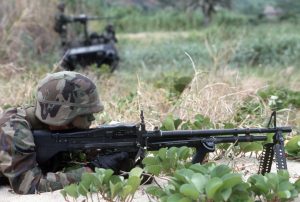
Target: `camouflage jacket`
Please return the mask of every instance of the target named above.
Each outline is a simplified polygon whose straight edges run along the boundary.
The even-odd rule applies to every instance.
[[[63,186],[79,181],[83,172],[85,171],[85,168],[81,168],[64,173],[60,172],[53,173],[49,172],[44,176],[36,161],[36,154],[32,131],[34,129],[47,129],[46,125],[40,122],[34,115],[34,107],[8,109],[0,118],[0,175],[5,176],[8,180],[14,192],[21,194],[32,194],[42,192],[52,191],[63,188]]]

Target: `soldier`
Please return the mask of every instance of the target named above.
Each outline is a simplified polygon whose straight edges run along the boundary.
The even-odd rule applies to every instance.
[[[94,119],[93,113],[102,112],[104,108],[99,98],[95,84],[90,79],[83,75],[75,72],[64,71],[56,73],[49,74],[39,82],[37,90],[36,102],[35,106],[29,107],[19,107],[6,110],[0,119],[0,176],[6,178],[14,191],[19,194],[31,194],[39,192],[45,192],[60,189],[69,184],[79,181],[83,172],[90,172],[96,167],[110,168],[116,171],[121,163],[128,158],[128,154],[124,152],[101,157],[96,157],[94,161],[86,166],[72,170],[68,172],[49,172],[43,175],[43,171],[36,161],[35,145],[32,131],[37,129],[46,130],[51,130],[88,129]]]
[[[213,13],[215,13],[215,7],[217,3],[220,0],[201,0],[199,1],[202,11],[202,12],[204,16],[204,25],[208,25],[211,22]]]
[[[65,12],[65,4],[63,3],[61,3],[57,5],[58,12],[55,16],[54,29],[60,36],[61,40],[61,46],[64,47],[67,45],[67,24],[71,22],[72,20],[72,18],[65,15],[64,10]]]
[[[118,41],[116,37],[114,26],[110,24],[108,24],[105,28],[105,30],[104,34],[103,34],[105,38],[108,42],[112,42],[117,43]]]

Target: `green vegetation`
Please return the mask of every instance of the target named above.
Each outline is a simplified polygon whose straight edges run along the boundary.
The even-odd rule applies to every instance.
[[[141,183],[141,179],[140,177],[142,173],[142,168],[135,168],[131,170],[127,179],[121,176],[113,175],[113,171],[109,169],[100,169],[96,168],[95,173],[86,173],[82,175],[82,181],[78,184],[72,184],[65,187],[61,192],[67,201],[68,196],[76,199],[80,196],[84,196],[88,200],[89,196],[92,197],[91,193],[97,193],[104,199],[107,201],[120,201],[124,202],[128,201],[132,201],[133,196],[136,191]],[[98,195],[98,201],[101,201]]]
[[[121,59],[119,69],[112,74],[107,72],[107,66],[99,69],[94,66],[84,69],[76,69],[95,81],[105,106],[105,112],[96,116],[96,124],[108,123],[113,120],[123,122],[138,122],[140,109],[144,110],[147,127],[160,126],[162,130],[249,127],[265,127],[272,110],[277,110],[278,125],[291,125],[294,131],[286,138],[286,153],[293,159],[300,159],[300,118],[300,52],[299,17],[293,11],[300,7],[296,1],[289,4],[271,0],[266,1],[232,0],[233,10],[220,9],[214,16],[210,26],[203,26],[203,16],[200,10],[184,10],[170,7],[158,8],[154,6],[145,10],[142,6],[120,5],[112,1],[85,0],[79,1],[67,0],[67,14],[78,14],[82,12],[90,15],[109,16],[123,16],[118,19],[91,23],[89,29],[99,31],[109,22],[115,25],[118,41],[117,45]],[[57,71],[57,64],[60,59],[59,39],[52,29],[51,15],[56,11],[54,1],[31,1],[32,12],[24,12],[27,4],[21,4],[17,7],[11,6],[16,0],[0,2],[0,12],[10,16],[9,21],[1,20],[0,40],[2,44],[0,51],[0,112],[12,106],[34,104],[34,100],[37,81],[47,73]],[[203,166],[189,164],[194,149],[184,147],[178,148],[163,149],[149,154],[144,160],[144,170],[158,177],[167,176],[170,180],[164,188],[153,187],[148,189],[149,194],[162,201],[195,201],[196,197],[208,201],[251,201],[256,200],[283,201],[293,199],[299,191],[300,181],[293,183],[288,182],[288,174],[283,172],[269,174],[265,176],[252,175],[247,182],[231,168],[223,165],[208,164]],[[110,170],[97,169],[95,173],[85,175],[79,184],[65,187],[62,193],[65,197],[89,197],[93,193],[97,193],[107,200],[131,201],[141,182],[140,177],[142,170],[136,167],[127,179],[113,175]],[[227,144],[218,145],[214,160],[232,153],[240,158],[248,152],[260,153],[262,146],[259,142],[234,146]],[[262,12],[264,6],[269,3],[290,10],[284,18],[272,22],[260,21],[256,16]],[[44,19],[40,17],[40,12],[45,13]],[[225,170],[217,176],[218,170]]]
[[[269,88],[258,92],[259,96],[264,100],[267,101],[269,106],[274,110],[279,110],[285,108],[291,107],[296,108],[300,108],[300,92],[298,91],[292,91],[288,89],[283,88],[279,88],[271,87]]]
[[[235,173],[232,169],[225,165],[217,165],[214,163],[208,163],[203,165],[198,164],[186,165],[186,168],[179,168],[172,172],[168,172],[164,174],[172,174],[167,184],[162,188],[159,184],[155,186],[151,186],[146,189],[146,193],[162,202],[167,201],[233,201],[289,201],[297,197],[300,190],[300,179],[293,183],[289,182],[289,175],[287,171],[283,170],[273,173],[267,173],[265,176],[256,174],[250,176],[246,182],[242,177],[241,174]],[[79,196],[83,196],[88,200],[89,196],[93,201],[91,193],[96,193],[108,201],[132,201],[133,196],[141,182],[141,175],[143,170],[140,168],[134,168],[129,173],[128,179],[114,175],[112,170],[99,169],[93,174],[87,173],[83,175],[80,183],[67,186],[61,191],[66,200],[70,197],[77,199]],[[153,160],[148,159],[145,163],[148,170],[152,164]],[[188,148],[179,148],[184,152]],[[156,169],[150,169],[153,171]]]

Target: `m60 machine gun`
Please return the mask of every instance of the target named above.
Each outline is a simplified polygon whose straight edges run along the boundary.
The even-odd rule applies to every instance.
[[[119,60],[119,56],[115,44],[117,41],[113,25],[109,24],[105,27],[105,31],[99,34],[95,32],[91,33],[88,32],[88,22],[92,20],[102,20],[106,19],[117,18],[118,17],[109,17],[87,16],[83,14],[78,16],[70,17],[61,14],[56,23],[59,26],[64,26],[68,23],[79,23],[83,25],[83,30],[84,38],[74,41],[70,41],[66,40],[66,42],[62,43],[64,54],[62,61],[62,67],[68,70],[74,70],[77,66],[84,67],[90,65],[95,64],[99,67],[104,64],[108,65],[110,67],[110,71],[113,72],[118,66]],[[61,34],[57,31],[61,36],[61,37],[65,37],[66,33]],[[60,29],[65,31],[66,29]],[[58,20],[61,19],[61,22]]]
[[[154,151],[164,147],[177,147],[184,146],[197,148],[191,163],[202,163],[207,153],[215,151],[215,145],[222,143],[232,143],[236,144],[240,142],[268,141],[267,133],[274,133],[272,142],[264,144],[264,147],[260,161],[259,169],[259,173],[264,174],[270,172],[274,157],[275,157],[277,169],[287,169],[287,165],[284,148],[284,141],[283,134],[292,132],[292,127],[277,127],[276,122],[276,111],[272,114],[267,128],[244,128],[222,129],[193,130],[162,131],[157,128],[152,131],[146,130],[143,112],[141,112],[141,122],[139,125],[129,124],[105,125],[90,129],[85,130],[63,131],[43,131],[39,130],[33,131],[34,140],[36,145],[37,157],[37,162],[43,167],[49,168],[49,162],[61,162],[59,159],[63,153],[68,152],[93,150],[102,155],[126,151],[132,159],[143,159],[146,151]],[[273,127],[270,126],[273,120]]]

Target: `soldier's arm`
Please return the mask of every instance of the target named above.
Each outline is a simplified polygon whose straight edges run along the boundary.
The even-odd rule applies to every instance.
[[[82,173],[86,171],[86,168],[81,168],[65,173],[60,172],[43,174],[36,161],[35,146],[32,133],[26,120],[19,119],[15,118],[5,124],[0,131],[0,145],[1,149],[0,156],[0,170],[9,180],[11,187],[16,193],[23,194],[32,194],[38,192],[44,192],[58,190],[71,183],[77,182],[80,180]]]

